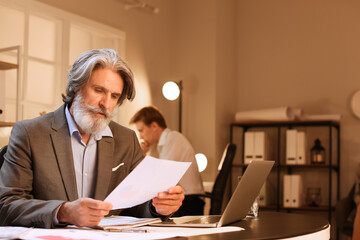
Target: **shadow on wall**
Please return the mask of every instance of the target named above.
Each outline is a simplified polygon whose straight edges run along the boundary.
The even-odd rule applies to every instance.
[[[339,103],[334,101],[330,98],[324,98],[317,101],[300,102],[298,105],[303,109],[305,114],[340,114],[344,115],[345,114],[349,114],[350,106],[350,97],[345,107],[340,104]]]

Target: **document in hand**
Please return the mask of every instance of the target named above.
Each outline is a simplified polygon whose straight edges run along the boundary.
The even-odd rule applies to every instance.
[[[147,156],[107,197],[104,201],[109,202],[113,204],[113,209],[118,209],[129,208],[145,202],[157,196],[158,192],[166,192],[171,187],[176,185],[190,166],[191,162],[182,162],[159,159]]]

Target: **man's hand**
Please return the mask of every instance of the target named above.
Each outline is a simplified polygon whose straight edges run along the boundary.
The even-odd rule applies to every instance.
[[[143,139],[140,140],[140,145],[144,155],[145,157],[147,153],[150,149],[151,145]]]
[[[112,208],[112,204],[105,202],[89,198],[81,198],[71,202],[67,202],[62,205],[59,210],[57,216],[59,222],[67,223],[75,225],[81,227],[94,226],[98,225],[102,218],[109,213]]]
[[[157,213],[163,215],[167,215],[171,214],[175,212],[180,208],[185,197],[183,188],[179,186],[174,186],[176,187],[172,187],[167,191],[169,192],[164,192],[158,193],[158,196],[153,198],[152,200],[152,204],[155,208]]]

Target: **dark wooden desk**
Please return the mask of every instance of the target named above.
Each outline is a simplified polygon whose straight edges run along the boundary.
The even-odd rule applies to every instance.
[[[259,212],[259,218],[248,218],[232,225],[239,226],[245,228],[245,231],[233,232],[214,234],[196,236],[192,236],[187,238],[177,238],[175,239],[206,240],[225,240],[248,239],[277,239],[288,238],[307,235],[313,233],[319,232],[328,228],[329,224],[327,220],[319,217],[307,215],[277,212]]]
[[[260,239],[278,239],[299,240],[304,239],[329,240],[330,236],[330,226],[326,220],[315,216],[277,212],[262,212],[261,210],[259,218],[247,218],[232,225],[244,227],[244,231],[229,232],[221,233],[207,234],[185,237],[178,237],[166,238],[169,240],[227,240]],[[115,232],[111,233],[98,230],[78,229],[69,227],[69,229],[33,229],[24,236],[25,239],[35,238],[40,239],[48,239],[49,235],[53,239],[132,239],[131,235],[132,233],[126,233],[124,234]],[[149,234],[143,233],[134,233],[134,238],[145,239],[158,239],[159,235],[151,235],[151,230]],[[167,236],[172,236],[181,235],[178,230],[174,234],[164,235]],[[137,234],[145,234],[142,238]],[[185,236],[187,231],[182,230]]]

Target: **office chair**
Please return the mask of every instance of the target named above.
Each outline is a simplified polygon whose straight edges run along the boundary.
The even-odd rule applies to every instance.
[[[356,205],[354,201],[355,185],[356,184],[354,184],[348,195],[344,198],[340,199],[336,204],[335,209],[335,216],[337,228],[339,232],[347,236],[351,237],[353,232],[353,220],[355,219],[349,219],[349,216],[352,211],[356,211]]]
[[[0,170],[1,168],[1,167],[4,161],[4,154],[6,153],[7,149],[7,145],[6,145],[0,149]]]
[[[231,172],[232,167],[232,163],[235,155],[236,149],[236,145],[229,143],[225,148],[223,155],[218,168],[219,172],[215,180],[211,193],[207,192],[204,194],[193,194],[196,196],[210,198],[210,210],[209,215],[220,215],[221,213],[224,194],[226,188],[226,184]]]

